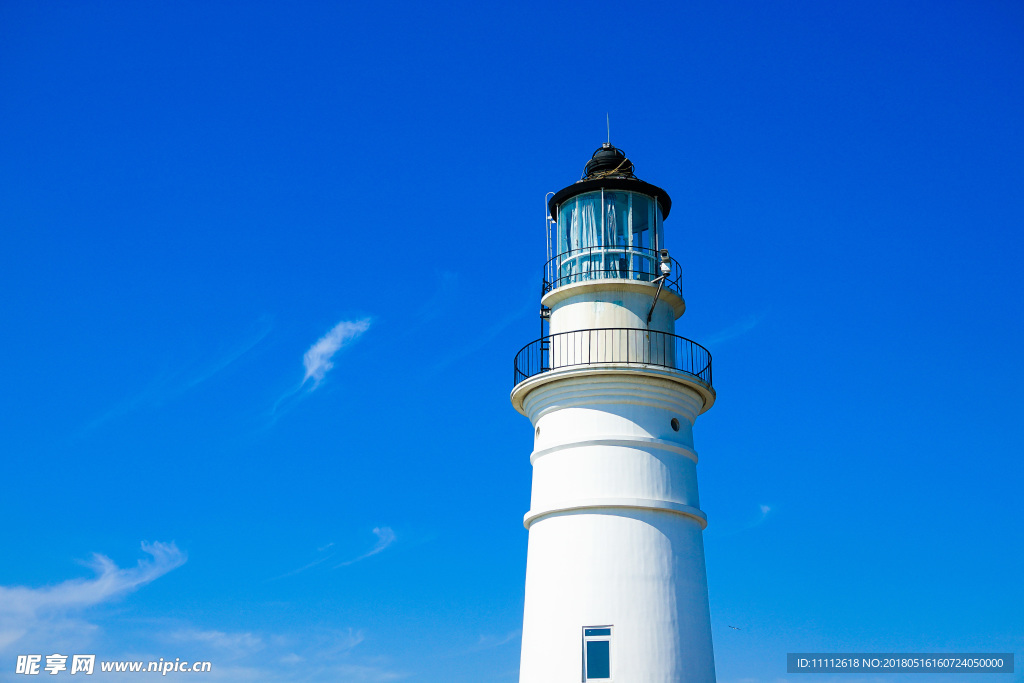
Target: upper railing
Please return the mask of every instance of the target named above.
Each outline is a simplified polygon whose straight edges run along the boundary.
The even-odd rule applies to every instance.
[[[646,282],[652,282],[658,275],[659,254],[657,250],[630,246],[597,246],[567,251],[552,258],[545,264],[542,290],[542,294],[568,284],[599,279],[623,279]],[[675,259],[671,259],[672,269],[663,287],[681,296],[681,267]]]
[[[691,375],[710,387],[712,386],[711,355],[704,347],[688,339],[664,332],[630,328],[610,328],[606,329],[589,329],[559,333],[540,338],[523,347],[514,358],[514,385],[547,371],[576,366],[617,364],[665,367]]]

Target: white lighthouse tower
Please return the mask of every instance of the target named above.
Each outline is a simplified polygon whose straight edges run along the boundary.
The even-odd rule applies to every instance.
[[[666,191],[636,178],[625,153],[606,143],[592,155],[581,180],[554,194],[547,203],[548,253],[541,303],[541,338],[524,347],[515,358],[514,408],[530,419],[535,431],[531,507],[524,520],[529,537],[520,683],[611,681],[618,683],[710,683],[715,677],[702,532],[707,520],[699,505],[692,425],[715,401],[709,352],[698,344],[675,334],[675,322],[685,311],[678,263],[668,255],[662,223],[672,205]]]

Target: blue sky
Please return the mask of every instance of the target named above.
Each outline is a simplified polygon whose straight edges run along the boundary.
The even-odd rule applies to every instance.
[[[529,504],[531,428],[509,404],[512,355],[537,335],[545,193],[572,183],[606,133],[632,157],[640,177],[667,189],[674,199],[665,237],[683,272],[687,310],[678,331],[711,349],[719,399],[696,428],[715,652],[719,681],[896,681],[902,677],[786,676],[785,653],[799,651],[1016,651],[1019,673],[982,679],[1024,681],[1024,468],[1021,443],[1024,256],[1024,7],[1014,2],[423,4],[0,2],[0,450],[0,680],[12,679],[16,654],[95,653],[101,659],[208,658],[213,681],[517,681]]]

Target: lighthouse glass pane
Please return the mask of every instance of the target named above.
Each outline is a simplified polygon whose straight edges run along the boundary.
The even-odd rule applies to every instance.
[[[556,238],[557,248],[556,255],[560,255],[566,253],[570,248],[569,228],[576,205],[576,198],[572,198],[558,207],[558,213],[556,233]]]
[[[602,257],[600,250],[604,231],[600,192],[584,193],[569,200],[559,207],[558,227],[559,264],[557,286],[600,276]]]
[[[599,248],[602,244],[603,225],[601,203],[601,193],[588,193],[579,197],[578,202],[579,219],[578,224],[578,248],[579,253],[577,257],[581,279],[589,279],[601,276],[602,264],[602,255]]]
[[[655,263],[654,256],[650,251],[651,247],[651,235],[650,230],[652,215],[651,207],[653,203],[647,196],[632,194],[631,226],[631,245],[636,248],[630,255],[630,271],[632,278],[644,281],[650,281],[653,277]]]
[[[604,267],[605,277],[620,278],[628,277],[629,268],[627,247],[629,240],[630,193],[622,192],[605,192],[604,213]]]
[[[578,197],[573,197],[560,205],[558,210],[557,227],[557,262],[556,281],[553,286],[558,286],[570,283],[576,271],[576,262],[572,259],[570,254],[574,240],[573,234],[576,230],[575,225],[578,221]]]
[[[605,204],[604,239],[603,244],[610,246],[626,246],[628,237],[630,200],[629,194],[624,192],[605,192]]]
[[[633,194],[632,231],[635,237],[641,237],[650,228],[650,207],[652,202],[646,196]]]
[[[606,679],[610,678],[610,641],[606,640],[599,641],[586,641],[586,680],[599,679]]]

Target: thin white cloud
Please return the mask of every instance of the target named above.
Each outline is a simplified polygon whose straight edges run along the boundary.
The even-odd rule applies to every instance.
[[[732,325],[709,336],[703,343],[708,346],[714,346],[741,336],[747,333],[756,327],[767,315],[767,311],[759,314],[750,314]]]
[[[322,657],[330,657],[346,655],[357,646],[365,640],[363,631],[350,628],[344,630],[332,629],[325,632],[319,646],[319,655]]]
[[[298,574],[320,564],[325,561],[333,558],[336,555],[332,552],[310,562],[305,565],[269,580],[272,581],[286,578]],[[335,544],[332,542],[323,547],[317,549],[317,552],[323,553]]]
[[[760,514],[758,518],[750,525],[750,528],[756,527],[763,523],[772,511],[773,508],[771,506],[764,504],[759,505]]]
[[[502,646],[517,640],[521,637],[521,629],[517,629],[502,636],[489,635],[485,634],[480,635],[478,643],[469,651],[477,651],[489,649]]]
[[[187,381],[183,389],[189,389],[206,381],[244,357],[264,339],[269,335],[272,329],[269,318],[265,317],[259,320],[259,329],[243,342],[232,349],[225,355]]]
[[[144,543],[141,549],[152,557],[148,560],[139,560],[136,567],[120,568],[104,555],[96,554],[85,564],[95,570],[96,576],[91,579],[71,579],[55,585],[36,588],[21,586],[0,586],[0,652],[29,634],[49,633],[71,629],[94,630],[93,626],[73,617],[75,613],[87,608],[116,599],[150,582],[185,563],[188,557],[172,543]]]
[[[522,629],[518,629],[502,634],[480,634],[476,643],[469,646],[455,649],[439,655],[444,658],[459,658],[469,654],[500,647],[514,642],[517,643],[521,640]]]
[[[101,427],[112,420],[120,419],[136,411],[157,409],[165,403],[178,399],[187,393],[220,373],[244,357],[257,346],[270,334],[272,327],[269,317],[261,317],[257,323],[255,331],[220,357],[203,367],[193,370],[186,368],[174,371],[166,370],[151,381],[143,390],[111,407],[102,414],[82,426],[81,431],[86,433]]]
[[[766,522],[768,518],[777,514],[777,506],[773,504],[758,504],[756,514],[749,516],[745,513],[746,521],[737,520],[731,525],[727,523],[725,528],[721,528],[716,525],[709,526],[711,536],[715,538],[726,538],[749,532],[751,530],[761,526]]]
[[[360,656],[356,649],[365,639],[363,631],[349,627],[345,629],[325,629],[306,623],[301,632],[285,633],[246,631],[236,632],[200,627],[187,623],[153,634],[152,640],[160,646],[152,650],[117,653],[111,660],[153,661],[168,654],[168,645],[172,645],[174,653],[187,653],[190,660],[213,662],[213,670],[201,678],[232,683],[255,681],[262,683],[289,683],[299,680],[309,683],[331,683],[354,680],[393,680],[405,675],[386,667],[386,658],[372,655]],[[365,677],[339,676],[337,672],[348,667],[363,673]],[[168,679],[178,679],[172,672]],[[180,678],[189,679],[187,673]]]
[[[423,372],[427,376],[434,375],[453,363],[464,360],[472,354],[484,348],[506,328],[513,323],[522,319],[532,308],[523,307],[515,310],[499,320],[476,336],[472,337],[467,336],[460,339],[457,351],[451,352],[429,367]]]
[[[310,347],[305,354],[303,360],[306,372],[303,382],[314,379],[314,389],[324,377],[328,371],[334,367],[332,357],[347,343],[353,341],[369,329],[371,322],[369,318],[355,321],[342,321],[337,324],[323,337]]]
[[[415,315],[422,321],[428,321],[436,318],[451,310],[452,304],[457,298],[459,277],[455,272],[443,270],[434,272],[434,286],[433,293],[422,298]]]
[[[373,529],[373,533],[377,536],[378,540],[374,547],[368,552],[353,559],[339,564],[334,567],[337,568],[350,565],[382,552],[390,546],[396,539],[396,535],[390,527],[378,527]]]
[[[264,649],[264,643],[261,637],[248,632],[240,633],[229,633],[217,630],[205,630],[188,628],[178,630],[168,634],[167,640],[176,643],[200,644],[216,650],[219,655],[236,658]]]
[[[326,375],[334,366],[332,359],[335,354],[347,344],[355,340],[369,329],[372,319],[366,318],[361,320],[341,321],[306,351],[303,358],[305,374],[301,382],[284,392],[274,403],[267,415],[266,429],[272,427],[278,419],[292,410],[315,390]],[[307,386],[312,378],[312,385]]]
[[[213,671],[203,675],[203,680],[233,683],[256,681],[263,683],[289,683],[299,680],[309,683],[335,683],[339,681],[390,681],[409,677],[406,673],[392,669],[388,664],[388,657],[379,655],[360,655],[356,648],[365,640],[364,631],[352,628],[340,629],[307,628],[302,633],[273,633],[231,632],[199,628],[186,624],[155,636],[163,651],[120,653],[109,658],[139,661],[154,661],[160,656],[166,656],[166,644],[171,643],[181,646],[175,650],[189,653],[189,659],[213,661]],[[170,678],[178,679],[172,672]]]
[[[376,527],[372,531],[377,537],[377,542],[369,551],[359,556],[333,566],[334,569],[350,565],[382,552],[390,546],[397,539],[394,531],[389,527]],[[335,542],[331,542],[317,549],[321,556],[297,568],[286,573],[267,580],[274,581],[290,577],[310,569],[328,560],[336,560],[339,554],[337,550],[332,550],[335,546]]]
[[[409,674],[385,670],[378,666],[354,664],[343,664],[333,668],[333,672],[344,679],[360,681],[366,681],[383,682],[399,680],[406,678]]]

